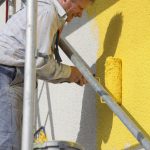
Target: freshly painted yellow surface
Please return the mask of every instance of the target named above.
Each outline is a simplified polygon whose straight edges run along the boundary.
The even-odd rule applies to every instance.
[[[99,49],[97,55],[97,75],[101,78],[101,82],[105,87],[105,69],[104,65],[107,58],[109,56],[120,58],[122,61],[122,107],[128,114],[138,125],[141,130],[149,135],[150,135],[150,0],[96,0],[94,5],[87,10],[89,14],[96,23],[96,29],[98,26],[99,32]],[[125,149],[129,150],[133,150],[139,146],[139,144],[135,138],[131,134],[121,122],[118,118],[106,105],[98,100],[97,103],[97,150],[121,150]]]

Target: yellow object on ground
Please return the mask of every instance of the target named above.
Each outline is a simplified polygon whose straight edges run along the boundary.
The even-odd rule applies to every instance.
[[[35,132],[34,137],[34,143],[41,144],[42,144],[48,141],[48,139],[46,135],[45,129],[46,128],[42,127],[40,129]]]
[[[105,67],[105,85],[108,91],[114,98],[118,104],[121,104],[122,102],[122,64],[121,59],[112,57],[108,57],[106,60]]]

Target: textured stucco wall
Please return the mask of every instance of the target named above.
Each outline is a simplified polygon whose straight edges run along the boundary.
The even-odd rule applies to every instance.
[[[149,110],[150,103],[149,99],[150,95],[150,76],[149,78],[150,70],[150,29],[150,0],[144,0],[143,1],[137,0],[132,0],[128,1],[124,0],[97,0],[94,6],[88,11],[91,16],[95,16],[94,21],[96,22],[99,29],[99,35],[101,38],[101,44],[99,47],[99,51],[97,54],[97,74],[101,79],[101,83],[105,86],[105,69],[104,65],[106,60],[108,56],[113,56],[122,59],[122,107],[129,115],[138,125],[140,129],[150,135],[150,108]],[[131,150],[138,149],[139,145],[135,139],[106,105],[97,101],[97,150],[119,150],[126,149]]]

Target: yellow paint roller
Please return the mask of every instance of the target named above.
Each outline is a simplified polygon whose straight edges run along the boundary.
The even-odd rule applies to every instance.
[[[105,86],[110,94],[113,96],[117,103],[121,105],[122,103],[122,63],[121,59],[112,57],[108,57],[106,60],[105,65]]]

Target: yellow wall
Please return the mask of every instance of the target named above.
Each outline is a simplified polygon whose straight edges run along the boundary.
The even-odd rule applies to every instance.
[[[99,29],[99,49],[97,55],[97,76],[100,76],[102,85],[105,85],[104,78],[105,80],[105,70],[104,65],[106,60],[108,56],[113,56],[122,59],[122,107],[134,120],[139,126],[142,131],[150,135],[150,0],[97,0],[93,6],[88,9],[89,16],[95,21]],[[97,150],[122,150],[126,147],[131,147],[132,150],[139,145],[137,141],[120,121],[112,112],[107,106],[99,101],[97,101]]]

